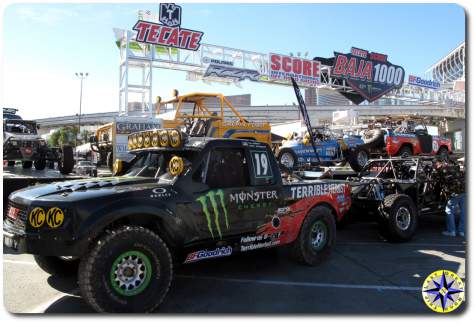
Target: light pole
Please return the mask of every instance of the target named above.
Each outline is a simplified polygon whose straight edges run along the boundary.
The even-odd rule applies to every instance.
[[[78,145],[78,136],[80,136],[81,117],[82,109],[82,96],[83,80],[88,77],[88,73],[85,73],[81,72],[79,73],[75,73],[76,76],[79,80],[80,78],[80,99],[79,106],[78,125],[78,132],[76,136],[76,148]]]

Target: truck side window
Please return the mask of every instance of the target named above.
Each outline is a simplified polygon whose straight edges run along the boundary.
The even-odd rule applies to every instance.
[[[218,188],[241,187],[248,186],[250,185],[249,176],[249,169],[244,150],[242,149],[217,148],[212,151],[209,159],[206,180],[206,184],[211,188]]]

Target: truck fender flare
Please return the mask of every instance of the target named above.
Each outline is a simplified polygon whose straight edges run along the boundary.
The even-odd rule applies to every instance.
[[[166,209],[165,206],[158,206],[158,207],[146,205],[141,205],[139,209],[135,206],[137,204],[132,202],[131,206],[118,208],[113,205],[109,205],[108,207],[97,210],[86,219],[81,225],[78,230],[77,238],[80,239],[95,240],[99,235],[103,233],[106,228],[112,224],[122,219],[132,219],[133,217],[142,218],[155,218],[166,228],[170,222],[176,222],[176,219],[171,211]]]

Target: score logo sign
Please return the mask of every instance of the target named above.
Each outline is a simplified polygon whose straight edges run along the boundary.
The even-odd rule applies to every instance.
[[[333,68],[331,74],[333,77],[346,80],[352,88],[370,102],[374,101],[395,88],[400,88],[404,81],[404,69],[400,66],[392,64],[387,60],[387,55],[376,53],[369,53],[368,51],[352,47],[350,54],[344,54],[335,52],[335,56]]]
[[[318,86],[320,83],[320,62],[311,60],[271,53],[270,55],[269,78],[272,80],[277,80],[290,82],[292,77],[300,84],[304,86]]]

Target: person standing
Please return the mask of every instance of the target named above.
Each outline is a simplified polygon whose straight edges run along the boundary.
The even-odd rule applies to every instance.
[[[445,162],[441,167],[443,179],[442,192],[445,195],[447,202],[445,209],[446,217],[446,230],[442,232],[443,235],[448,236],[455,237],[457,233],[463,238],[465,235],[465,175],[463,169],[458,164],[452,165]],[[458,227],[456,224],[456,216],[457,206],[460,211],[459,216]]]

